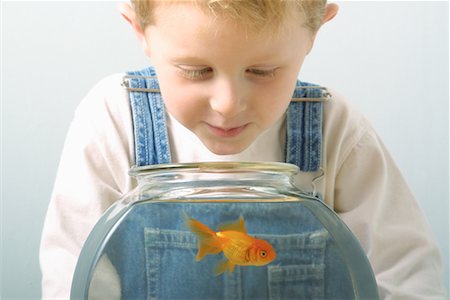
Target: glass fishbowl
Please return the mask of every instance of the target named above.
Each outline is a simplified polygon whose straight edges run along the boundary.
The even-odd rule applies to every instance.
[[[369,262],[357,239],[343,222],[317,195],[303,192],[293,185],[293,177],[299,170],[295,165],[282,163],[234,162],[167,164],[132,168],[129,173],[138,180],[138,186],[108,209],[94,227],[81,251],[72,283],[71,299],[379,299],[377,285]]]

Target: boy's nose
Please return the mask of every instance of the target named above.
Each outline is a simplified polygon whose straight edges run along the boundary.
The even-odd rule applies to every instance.
[[[228,80],[224,80],[216,83],[212,95],[210,99],[210,105],[212,109],[224,117],[229,118],[233,117],[237,115],[246,109],[246,103],[244,98],[244,94],[243,88],[238,80],[234,83]]]

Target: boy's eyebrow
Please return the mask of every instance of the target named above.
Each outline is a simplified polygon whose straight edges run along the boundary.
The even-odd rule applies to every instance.
[[[202,58],[190,55],[174,55],[176,56],[171,56],[170,61],[174,63],[187,62],[196,62],[205,61]]]
[[[290,62],[282,56],[275,56],[271,54],[270,55],[266,55],[259,57],[255,57],[252,61],[247,64],[250,66],[276,66],[283,65]],[[180,54],[174,54],[176,55],[171,55],[168,59],[171,63],[176,64],[183,64],[206,65],[210,64],[207,58],[204,58],[199,56],[195,56],[188,54],[184,55]]]

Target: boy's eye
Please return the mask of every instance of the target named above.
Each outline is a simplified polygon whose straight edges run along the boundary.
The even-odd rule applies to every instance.
[[[254,76],[261,77],[274,77],[275,75],[275,71],[278,69],[276,68],[267,69],[249,68],[251,69],[247,69],[246,72],[249,73]]]
[[[199,80],[206,79],[211,72],[212,72],[212,68],[207,67],[199,69],[192,69],[180,67],[178,67],[179,73],[181,76],[189,80]]]
[[[210,67],[203,67],[199,68],[188,66],[178,66],[178,73],[183,77],[189,80],[195,81],[198,80],[203,80],[209,78],[212,74],[214,70]],[[271,78],[275,77],[275,73],[278,68],[250,68],[245,70],[246,73],[252,76],[260,78]]]

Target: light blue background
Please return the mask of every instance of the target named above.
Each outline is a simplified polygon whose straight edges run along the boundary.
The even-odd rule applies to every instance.
[[[2,237],[1,299],[36,299],[40,297],[40,276],[38,253],[41,231],[66,132],[77,104],[93,85],[107,74],[145,67],[147,62],[131,30],[117,13],[115,2],[2,2],[2,108],[2,163],[1,211]],[[315,82],[336,89],[353,101],[370,119],[390,150],[407,179],[430,223],[443,253],[448,287],[449,223],[449,149],[448,2],[404,2],[341,2],[339,15],[320,32],[314,49],[305,63],[301,77],[305,81]]]

